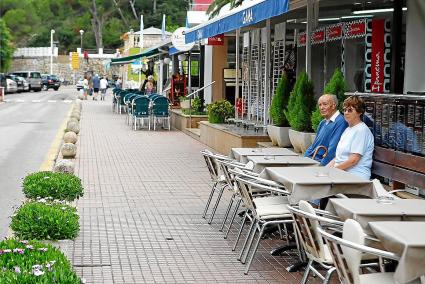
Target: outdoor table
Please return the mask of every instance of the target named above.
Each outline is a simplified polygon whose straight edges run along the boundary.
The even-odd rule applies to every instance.
[[[381,242],[384,248],[400,257],[399,263],[395,271],[394,278],[397,283],[406,283],[414,280],[425,274],[425,222],[370,222],[369,225],[374,234]]]
[[[294,156],[247,156],[247,160],[254,162],[254,167],[253,171],[259,173],[266,167],[284,167],[295,166],[299,167],[312,166],[319,166],[320,163],[312,159],[306,157]]]
[[[369,226],[369,223],[375,221],[425,221],[425,200],[413,199],[395,199],[385,203],[380,202],[376,199],[330,199],[330,205],[327,209],[340,217],[344,221],[347,219],[353,219],[360,223],[366,234],[373,234]]]
[[[298,156],[298,154],[288,149],[284,148],[232,148],[232,149],[229,155],[231,159],[232,158],[242,163],[248,163],[247,156]]]
[[[287,197],[291,204],[295,204],[302,200],[313,200],[335,195],[339,193],[346,194],[355,194],[375,197],[375,193],[373,189],[373,185],[371,181],[360,178],[345,171],[336,168],[320,167],[267,167],[260,173],[260,177],[278,182],[284,185],[291,194]]]

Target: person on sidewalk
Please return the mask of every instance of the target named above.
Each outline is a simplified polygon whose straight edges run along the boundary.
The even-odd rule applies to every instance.
[[[84,50],[83,55],[85,60],[88,65],[89,62],[89,56],[87,50]]]
[[[83,86],[83,90],[84,100],[87,100],[88,95],[89,91],[89,81],[86,74],[85,76],[84,74]]]
[[[93,100],[97,100],[98,93],[100,88],[100,79],[98,75],[99,74],[95,74],[95,76],[93,78],[93,87],[94,95]]]
[[[106,91],[108,86],[108,82],[106,78],[106,76],[102,76],[104,77],[100,80],[100,84],[101,100],[104,101],[105,99]]]
[[[315,157],[315,159],[323,166],[327,165],[335,156],[337,146],[342,134],[348,125],[343,116],[338,110],[338,101],[336,96],[332,94],[323,94],[318,101],[320,112],[324,119],[319,124],[316,137],[312,145],[306,150],[305,157],[312,158],[317,147],[322,146],[326,147],[328,155],[324,156],[326,152],[324,149],[319,149]]]

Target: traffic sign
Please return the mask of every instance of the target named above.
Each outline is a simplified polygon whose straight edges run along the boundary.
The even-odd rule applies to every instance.
[[[71,66],[73,70],[79,69],[79,54],[76,52],[71,52]]]

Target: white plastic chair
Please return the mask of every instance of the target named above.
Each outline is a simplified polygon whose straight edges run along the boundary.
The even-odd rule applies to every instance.
[[[388,259],[399,260],[398,256],[390,252],[365,246],[365,240],[366,236],[358,222],[351,219],[349,219],[344,222],[343,229],[343,237],[341,238],[327,232],[321,228],[317,229],[326,240],[330,249],[333,260],[341,283],[348,284],[391,284],[396,283],[393,277],[394,273],[382,272],[364,274],[360,274],[360,264],[363,254],[365,253]],[[408,284],[421,284],[419,279]]]

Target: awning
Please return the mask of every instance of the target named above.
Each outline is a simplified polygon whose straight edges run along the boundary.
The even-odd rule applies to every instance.
[[[112,59],[111,60],[111,65],[122,65],[131,63],[136,60],[138,60],[141,58],[153,56],[162,53],[163,51],[162,47],[169,45],[171,42],[170,40],[166,40],[150,48],[145,50],[138,54]]]
[[[252,25],[273,17],[278,16],[287,12],[289,7],[289,0],[264,0],[262,1],[252,1],[252,3],[232,9],[228,14],[214,18],[205,23],[192,28],[187,31],[185,35],[185,41],[188,43],[220,34],[236,30],[236,29]]]

